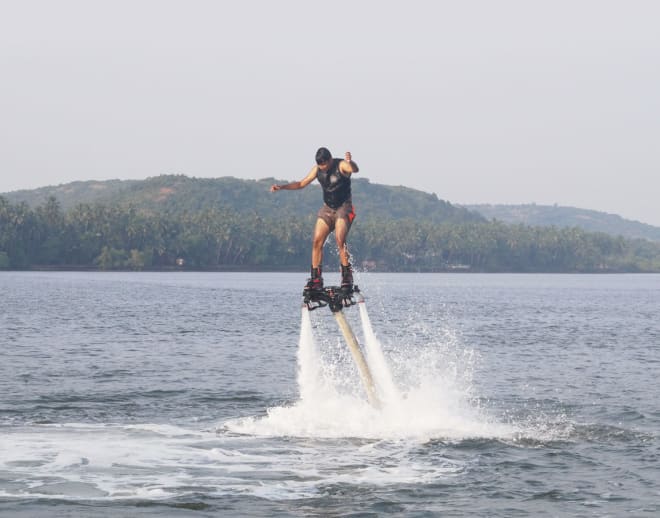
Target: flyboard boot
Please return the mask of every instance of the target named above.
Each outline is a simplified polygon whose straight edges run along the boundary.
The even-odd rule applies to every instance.
[[[353,293],[354,289],[353,280],[352,267],[350,263],[347,266],[341,265],[341,278],[342,276],[341,285],[341,290],[344,297],[350,297]]]
[[[351,266],[350,262],[347,266],[341,265],[341,274],[342,280],[339,292],[342,302],[342,306],[347,307],[356,304],[361,298],[360,291],[357,285],[354,285],[352,264]]]
[[[322,266],[315,267],[311,267],[311,275],[304,289],[304,293],[318,291],[323,291],[324,288],[322,274]]]

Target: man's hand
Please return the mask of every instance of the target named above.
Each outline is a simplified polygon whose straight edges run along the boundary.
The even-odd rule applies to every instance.
[[[272,185],[270,188],[270,192],[275,192],[281,189],[282,188],[278,185]]]
[[[359,169],[356,163],[352,161],[352,155],[350,151],[346,151],[344,161],[340,163],[340,171],[344,173],[344,174],[348,174],[355,173],[359,171]]]

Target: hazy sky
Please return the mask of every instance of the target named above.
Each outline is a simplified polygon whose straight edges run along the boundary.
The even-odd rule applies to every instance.
[[[660,1],[552,0],[353,1],[272,0],[268,1],[0,0],[0,192],[92,179],[140,179],[170,172],[202,177],[278,178],[298,181],[310,170],[317,147],[326,145],[337,156],[350,149],[364,176],[376,183],[403,185],[431,192],[454,203],[554,203],[610,212],[660,226]]]

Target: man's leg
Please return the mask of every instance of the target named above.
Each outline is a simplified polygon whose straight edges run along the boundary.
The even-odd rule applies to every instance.
[[[347,237],[350,227],[346,219],[337,219],[335,227],[335,234],[341,265],[341,288],[348,293],[353,293],[353,282],[352,267],[350,264],[350,254],[349,254],[346,242]]]
[[[315,226],[312,245],[312,267],[315,268],[322,266],[323,252],[323,247],[330,232],[330,229],[327,223],[322,218],[318,218]]]
[[[347,247],[346,242],[349,230],[349,225],[345,219],[337,219],[335,226],[335,235],[340,261],[342,266],[349,266],[349,258],[350,258]]]
[[[322,268],[323,248],[325,242],[330,232],[330,229],[327,223],[323,219],[318,218],[315,226],[312,244],[312,258],[311,275],[305,287],[306,290],[322,290],[323,288]]]

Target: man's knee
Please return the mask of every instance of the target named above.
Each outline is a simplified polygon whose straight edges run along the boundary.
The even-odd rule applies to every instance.
[[[313,237],[313,246],[318,247],[322,247],[326,240],[330,232],[329,228],[325,222],[321,223],[321,221],[319,221],[316,226],[315,231]]]
[[[345,243],[347,239],[349,231],[349,228],[345,226],[342,227],[338,226],[335,230],[335,236],[337,244],[340,245]]]

